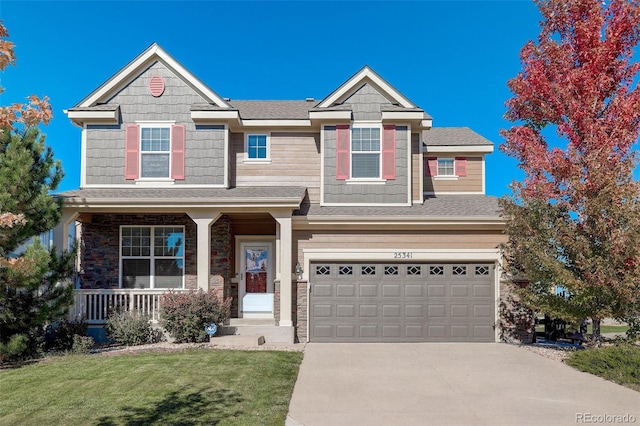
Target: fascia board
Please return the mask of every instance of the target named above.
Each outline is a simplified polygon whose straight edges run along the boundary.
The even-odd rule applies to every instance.
[[[425,129],[430,129],[432,126],[433,119],[423,119],[421,123],[422,127]]]
[[[420,111],[382,111],[382,121],[389,120],[422,120],[424,117],[424,113]]]
[[[101,111],[67,111],[67,115],[70,120],[78,122],[86,122],[97,121],[106,122],[104,121],[118,123],[118,111],[116,108],[115,110]]]
[[[452,153],[457,152],[464,153],[468,152],[473,153],[492,153],[494,150],[494,145],[442,145],[433,146],[426,145],[423,152],[426,153]]]
[[[312,120],[351,120],[351,110],[344,110],[342,111],[309,111],[309,118]]]
[[[172,202],[160,201],[153,199],[141,199],[121,201],[115,201],[112,199],[98,199],[86,200],[69,198],[64,200],[64,209],[81,209],[87,211],[112,211],[135,210],[145,209],[143,211],[181,211],[187,208],[208,208],[221,210],[238,209],[245,212],[247,208],[255,207],[260,209],[269,208],[276,208],[295,209],[299,208],[301,202],[301,198],[284,199],[280,201],[274,201],[271,199],[251,199],[243,200],[239,199],[226,202],[208,202],[198,198],[188,199],[178,199]]]
[[[261,120],[256,119],[252,120],[241,120],[241,124],[245,127],[250,127],[254,128],[259,127],[269,127],[273,126],[278,127],[307,127],[311,126],[311,121],[302,119],[267,119]]]
[[[197,121],[225,120],[239,120],[239,114],[237,110],[225,111],[218,110],[216,111],[205,111],[191,110],[191,117],[194,122]]]

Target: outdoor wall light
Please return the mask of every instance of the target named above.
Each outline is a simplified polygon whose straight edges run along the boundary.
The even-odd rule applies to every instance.
[[[299,262],[297,262],[295,266],[295,267],[294,271],[298,278],[298,279],[302,279],[303,270]]]

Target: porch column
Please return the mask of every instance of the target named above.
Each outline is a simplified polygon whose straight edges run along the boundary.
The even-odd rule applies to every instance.
[[[197,225],[197,288],[206,291],[209,287],[209,283],[211,267],[211,225],[221,217],[222,213],[218,211],[198,211],[194,212],[186,212]]]
[[[53,243],[56,248],[58,253],[60,254],[69,250],[69,226],[72,222],[76,220],[79,215],[79,212],[67,211],[63,211],[62,216],[57,226],[53,230]]]
[[[291,327],[293,325],[291,312],[292,310],[292,232],[292,225],[291,210],[284,211],[270,212],[278,224],[276,244],[278,248],[276,252],[279,266],[277,269],[280,273],[280,317],[279,326]]]

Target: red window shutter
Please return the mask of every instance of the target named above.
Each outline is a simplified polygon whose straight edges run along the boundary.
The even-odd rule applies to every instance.
[[[125,179],[138,179],[139,175],[139,136],[140,134],[139,125],[134,124],[126,125],[125,134]]]
[[[396,179],[396,129],[395,125],[384,125],[383,128],[382,153],[382,179]]]
[[[437,174],[437,157],[429,157],[425,158],[425,176],[436,176]]]
[[[185,179],[185,151],[186,129],[184,125],[173,125],[171,129],[171,147],[172,167],[171,176],[172,178],[181,180]]]
[[[467,161],[466,157],[456,157],[455,160],[455,172],[457,176],[461,176],[463,177],[467,175]]]
[[[350,178],[350,125],[336,125],[336,179],[341,180],[345,180]]]

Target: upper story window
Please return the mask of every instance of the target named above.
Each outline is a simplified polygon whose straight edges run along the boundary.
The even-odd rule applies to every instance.
[[[437,176],[455,176],[455,162],[453,158],[444,158],[438,159],[437,170]]]
[[[352,156],[351,160],[352,164],[351,178],[380,178],[381,139],[380,127],[354,127],[352,130],[352,139],[351,150]]]
[[[141,163],[140,178],[170,178],[170,127],[141,127]]]
[[[248,134],[246,141],[246,159],[250,161],[269,160],[268,134]]]
[[[125,146],[125,179],[146,180],[185,179],[184,169],[185,161],[186,129],[185,125],[178,125],[168,122],[140,122],[126,125]]]
[[[446,157],[442,158],[434,157],[425,157],[425,176],[445,179],[443,180],[452,179],[456,179],[467,176],[467,157],[461,157],[450,158]]]
[[[396,125],[361,122],[353,125],[343,124],[335,125],[336,179],[348,181],[353,178],[353,183],[383,183],[387,180],[396,180]]]

